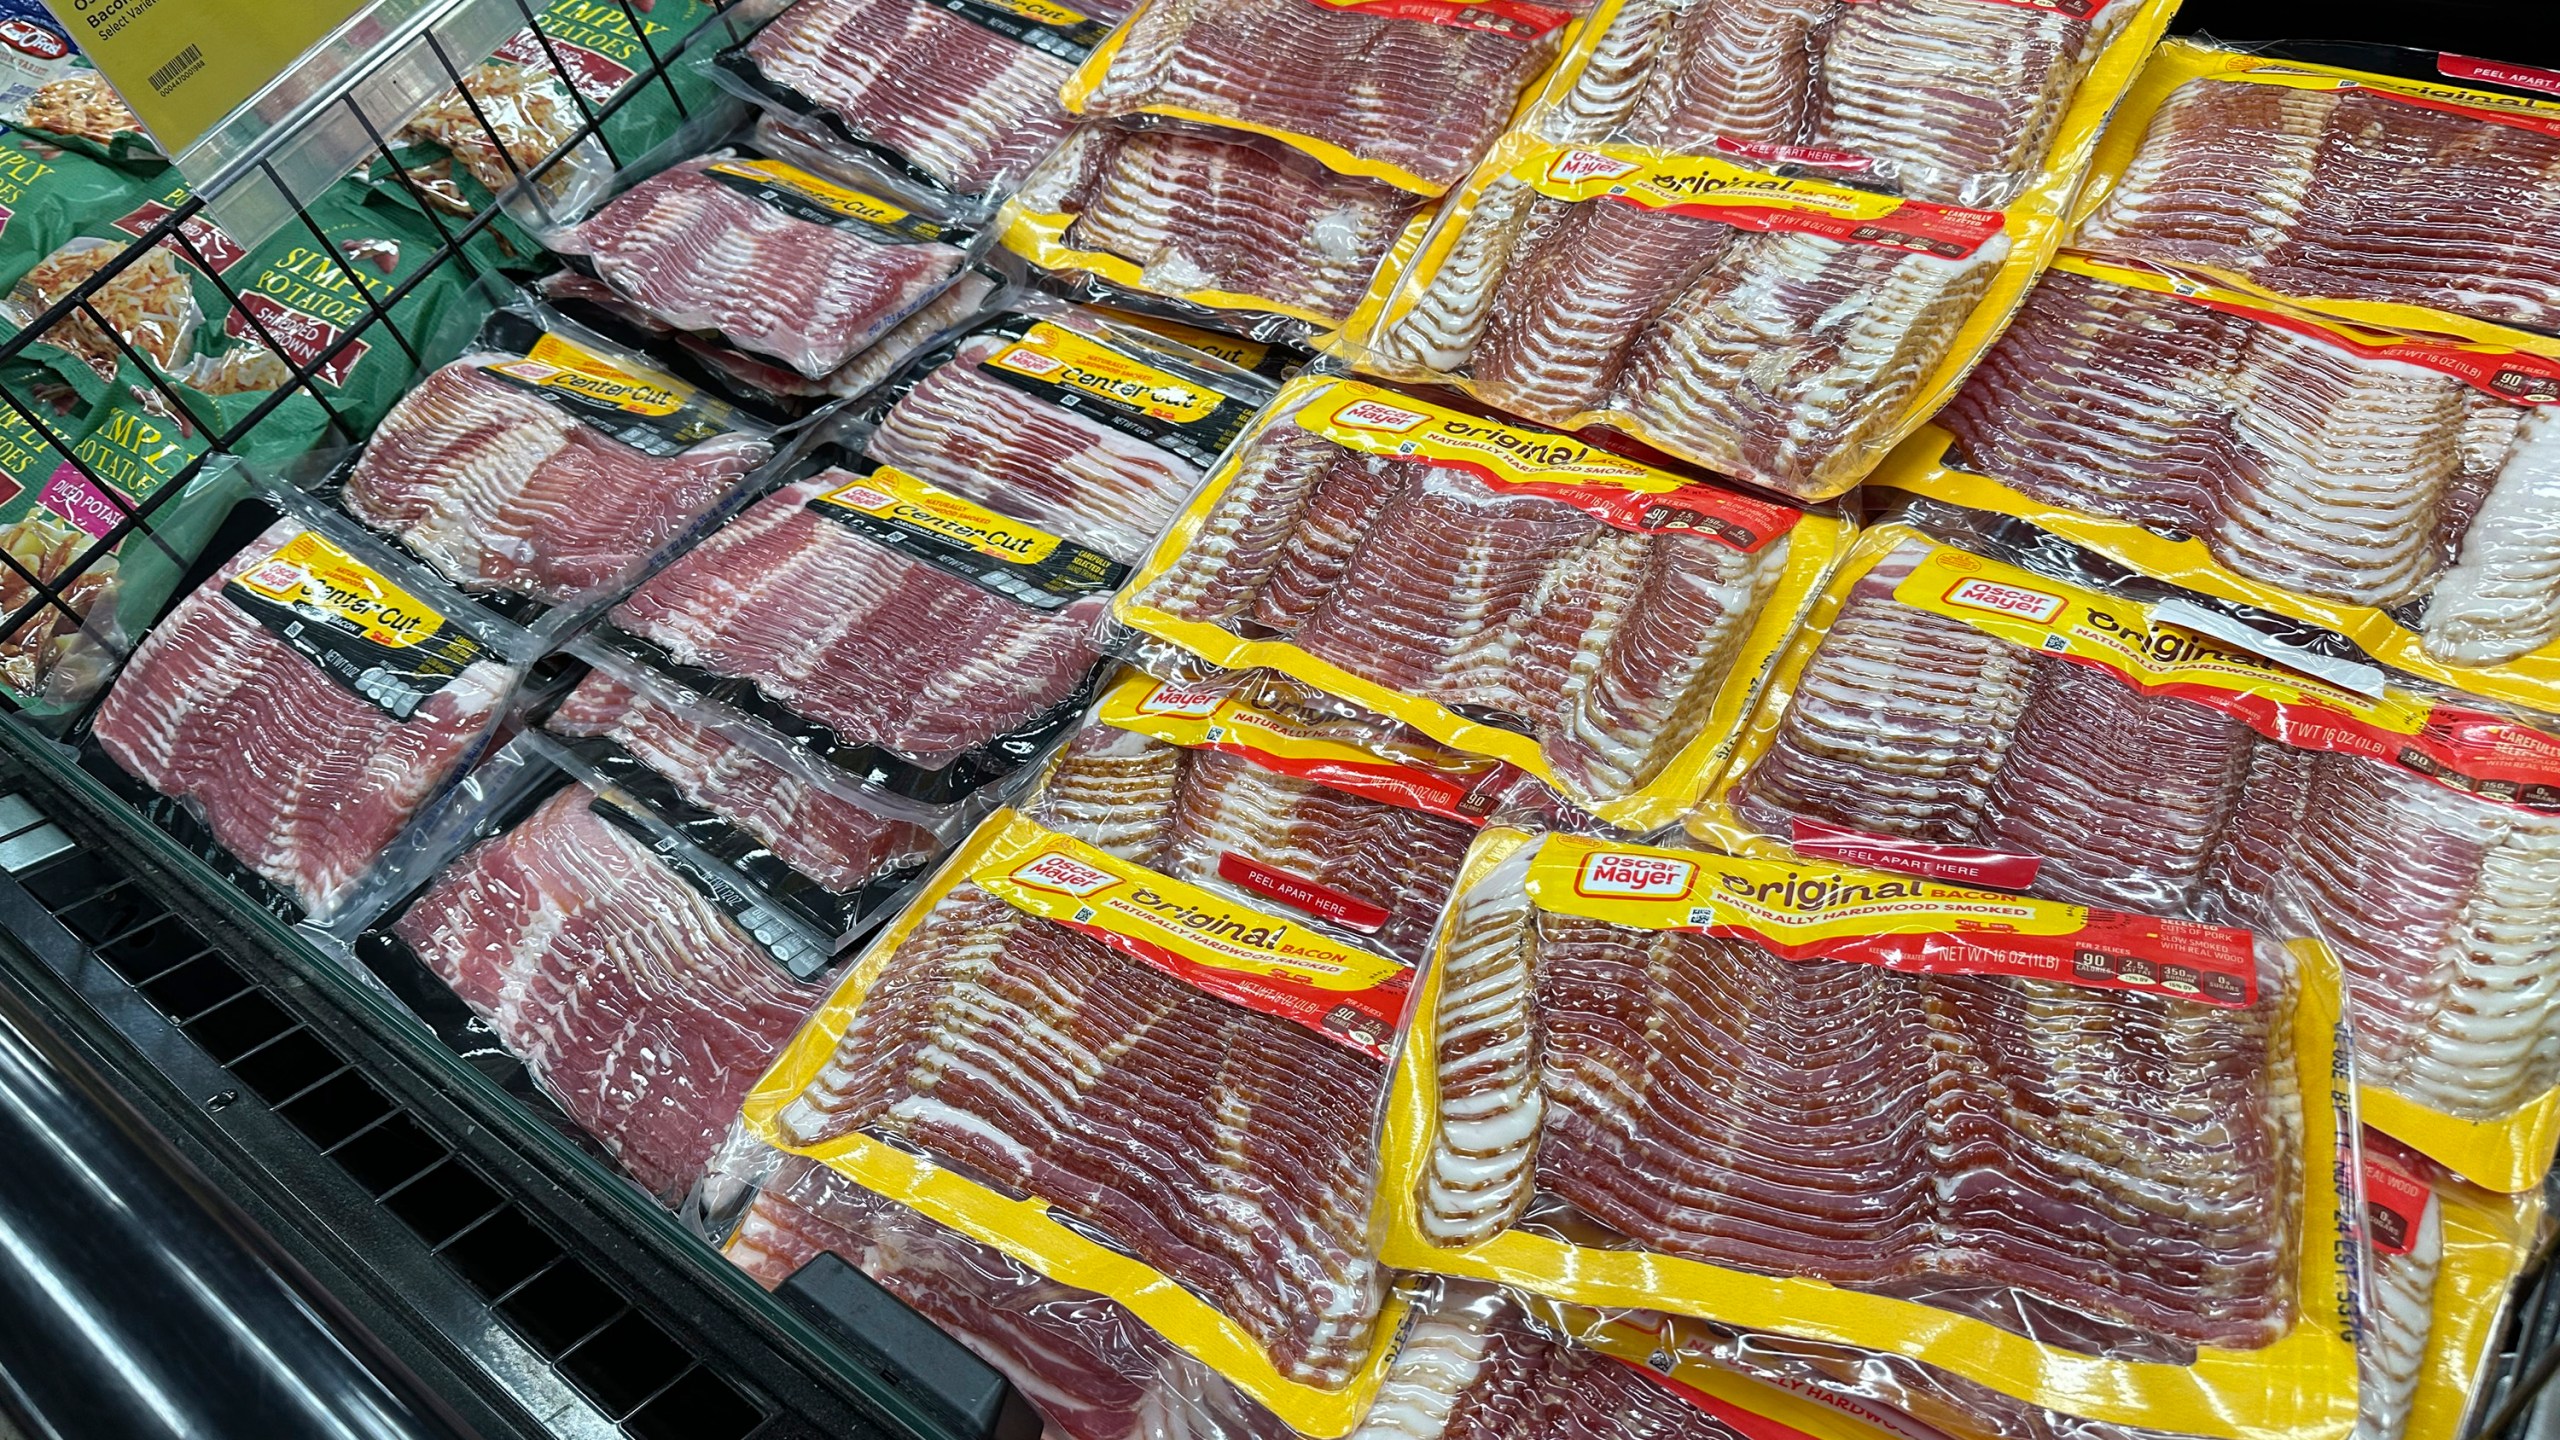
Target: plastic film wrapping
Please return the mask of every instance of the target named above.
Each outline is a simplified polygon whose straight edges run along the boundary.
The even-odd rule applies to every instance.
[[[1769,662],[1844,543],[1849,523],[1830,514],[1800,511],[1604,452],[1573,438],[1462,413],[1360,382],[1310,375],[1292,382],[1237,443],[1115,602],[1114,619],[1140,633],[1149,664],[1176,664],[1175,650],[1224,668],[1267,667],[1419,730],[1448,745],[1510,762],[1614,827],[1640,832],[1671,823],[1722,767],[1732,732]]]
[[[2551,956],[2560,740],[2525,715],[2494,713],[2355,664],[2314,675],[2323,658],[2226,622],[2165,590],[2128,591],[2041,555],[1972,536],[1966,549],[1897,523],[1865,535],[1782,660],[1715,796],[1688,825],[1709,844],[1771,856],[1806,852],[1951,880],[2322,939],[2343,965],[2355,1011],[2364,1119],[2492,1189],[2527,1189],[2548,1164],[2556,1115],[2549,1038],[2560,1020]]]
[[[584,220],[548,233],[551,249],[578,262],[642,310],[675,328],[715,332],[733,346],[779,360],[812,380],[826,377],[939,294],[993,239],[960,225],[939,202],[881,176],[848,170],[827,175],[731,146],[677,163],[624,189]]]
[[[2066,254],[1956,401],[1876,472],[1876,482],[2030,521],[2145,575],[2335,631],[2390,667],[2500,701],[2560,710],[2560,434],[2560,340],[2516,334],[2509,345],[2371,329],[2193,279]]]
[[[1314,157],[1338,174],[1369,178],[1430,198],[1455,187],[1510,123],[1547,74],[1575,19],[1569,10],[1515,0],[1468,4],[1436,0],[1142,0],[1131,19],[1093,52],[1062,94],[1068,110],[1089,117],[1155,116],[1268,136]]]
[[[2544,175],[2560,156],[2560,101],[2294,62],[2177,39],[2160,48],[2117,115],[2075,213],[2074,246],[2116,258],[2188,267],[2259,295],[2290,297],[2352,322],[2504,342],[2519,329],[2560,329],[2560,224]]]
[[[1316,161],[1262,137],[1167,122],[1159,125],[1092,124],[1075,131],[1011,201],[999,221],[1005,247],[1042,270],[1088,276],[1087,283],[1169,300],[1204,311],[1203,320],[1260,337],[1321,346],[1349,320],[1383,264],[1392,270],[1412,254],[1428,227],[1427,201],[1379,181],[1335,174]]]
[[[1760,861],[1493,830],[1480,841],[1450,908],[1398,1073],[1383,1193],[1387,1263],[1484,1279],[1603,1309],[1648,1308],[1920,1361],[2021,1403],[2099,1422],[2219,1436],[2344,1436],[2355,1416],[2352,1269],[2340,1261],[2341,1145],[2352,1145],[2337,970],[2322,948],[1810,862]]]
[[[326,921],[342,906],[411,818],[474,758],[497,724],[534,643],[524,632],[496,620],[374,541],[350,521],[290,491],[268,495],[285,515],[177,606],[140,645],[90,723],[93,766],[148,815],[217,860],[227,852],[256,898],[288,918]]]

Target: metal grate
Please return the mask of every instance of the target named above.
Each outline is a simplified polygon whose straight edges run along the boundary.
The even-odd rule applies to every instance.
[[[351,444],[365,437],[316,380],[344,358],[387,342],[399,352],[412,379],[440,360],[438,337],[412,333],[391,312],[431,277],[453,269],[483,280],[467,249],[514,207],[546,225],[556,221],[541,182],[589,145],[620,166],[639,157],[622,153],[604,122],[645,96],[660,92],[680,120],[692,113],[669,68],[694,44],[741,39],[733,9],[747,0],[706,0],[714,9],[694,35],[669,35],[649,22],[650,0],[596,0],[620,14],[640,48],[633,79],[601,104],[590,100],[537,18],[533,0],[492,0],[510,7],[537,39],[540,57],[576,108],[578,122],[550,154],[523,161],[463,79],[479,62],[475,54],[456,54],[437,28],[424,28],[397,57],[415,64],[422,46],[428,73],[459,89],[469,114],[511,183],[466,217],[438,205],[437,178],[409,167],[393,141],[411,115],[386,111],[358,85],[295,126],[353,125],[373,152],[364,161],[407,192],[438,243],[413,271],[380,294],[358,284],[364,309],[320,349],[285,343],[207,256],[206,244],[219,244],[208,205],[242,209],[236,192],[252,185],[269,191],[253,209],[279,211],[333,262],[353,274],[367,268],[323,230],[307,209],[325,187],[294,179],[278,150],[295,137],[282,131],[227,172],[220,193],[192,193],[137,233],[120,253],[13,334],[0,338],[0,365],[5,365],[67,320],[85,320],[150,385],[144,404],[205,449],[135,502],[95,470],[32,395],[0,383],[0,400],[112,509],[112,521],[66,561],[31,570],[29,561],[0,547],[0,591],[17,598],[0,620],[0,647],[48,617],[66,634],[85,624],[75,593],[82,578],[134,536],[158,543],[153,518],[211,464],[234,451],[294,396],[309,395],[328,422],[324,443]],[[110,322],[97,299],[127,271],[164,246],[189,262],[257,341],[286,362],[288,380],[229,423],[214,423]],[[18,708],[0,687],[0,709]]]
[[[21,795],[0,796],[0,815],[16,822],[0,839],[13,879],[101,962],[239,1084],[205,1100],[217,1112],[253,1096],[312,1144],[480,1297],[492,1315],[631,1440],[738,1440],[761,1426],[770,1410],[710,1367],[471,1163],[421,1125],[316,1032],[131,876],[97,854],[79,849]]]

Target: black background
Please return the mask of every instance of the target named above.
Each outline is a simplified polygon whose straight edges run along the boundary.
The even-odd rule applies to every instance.
[[[2234,41],[2345,40],[2398,44],[2560,68],[2560,0],[2187,0],[2173,24],[2176,31]]]

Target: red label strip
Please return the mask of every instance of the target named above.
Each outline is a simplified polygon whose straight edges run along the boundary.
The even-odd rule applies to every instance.
[[[1807,855],[1949,882],[2020,891],[2031,887],[2041,866],[2041,857],[1874,835],[1798,816],[1792,820],[1790,842],[1794,849]]]
[[[1744,925],[1703,927],[1707,934],[1747,940],[1785,959],[1867,964],[1913,974],[2001,976],[2071,984],[2089,988],[2149,991],[2218,1007],[2244,1008],[2256,1002],[2256,971],[2251,932],[2093,909],[2080,933],[2064,936],[2038,936],[1996,931],[1839,937],[1792,946]]]
[[[1217,866],[1219,876],[1255,894],[1276,900],[1303,912],[1365,934],[1375,933],[1389,919],[1389,911],[1372,903],[1233,851],[1222,851]]]

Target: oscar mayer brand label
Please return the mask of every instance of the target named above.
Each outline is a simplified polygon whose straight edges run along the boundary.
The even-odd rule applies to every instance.
[[[1861,963],[1912,973],[2010,976],[2097,988],[2153,991],[2219,1007],[2244,1007],[2256,999],[2256,969],[2249,932],[2106,911],[1855,867],[1745,859],[1549,835],[1529,864],[1524,887],[1533,904],[1549,912],[1645,930],[1682,930],[1742,939],[1789,960]]]
[[[1044,320],[1014,315],[976,333],[998,336],[1004,343],[978,363],[979,371],[1000,382],[1173,454],[1206,470],[1251,418],[1257,406],[1200,382],[1185,378],[1100,340]]]
[[[1175,685],[1135,674],[1114,687],[1102,700],[1097,716],[1103,723],[1179,747],[1212,750],[1241,757],[1266,770],[1316,782],[1335,790],[1392,805],[1480,824],[1484,818],[1471,803],[1472,788],[1496,763],[1419,744],[1400,746],[1353,742],[1328,733],[1322,725],[1257,706],[1223,688]]]
[[[1411,970],[1390,958],[1341,942],[1302,924],[1122,860],[1016,816],[983,852],[970,877],[975,884],[1023,913],[1060,923],[1218,998],[1297,1023],[1362,1052],[1386,1059],[1399,1026]]]
[[[709,162],[704,172],[719,183],[808,223],[856,229],[877,243],[896,244],[935,242],[962,243],[963,234],[879,197],[829,180],[783,162],[769,159],[726,158]]]
[[[935,6],[990,31],[1044,53],[1072,66],[1081,64],[1113,28],[1112,23],[1045,0],[925,0]]]
[[[2270,85],[2299,90],[2366,93],[2414,107],[2560,137],[2560,101],[2531,98],[2362,72],[2276,62],[2258,62],[2241,71],[2210,77],[2220,81]]]
[[[2048,655],[2109,672],[2140,690],[2174,696],[2231,715],[2270,739],[2299,748],[2355,755],[2404,767],[2483,798],[2544,808],[2560,806],[2560,738],[2516,722],[2393,689],[2369,696],[2294,670],[2255,652],[2158,619],[2147,605],[2090,591],[1947,546],[1934,546],[1895,591],[1896,600]]]
[[[428,603],[400,588],[381,573],[317,533],[306,530],[239,573],[224,586],[224,597],[276,634],[335,681],[401,721],[470,666],[490,656],[489,648]]]
[[[2367,1155],[2362,1162],[2367,1238],[2378,1255],[2403,1256],[2414,1250],[2429,1207],[2437,1202],[2429,1185],[2377,1156]]]
[[[651,455],[668,456],[736,428],[735,411],[669,375],[603,357],[561,336],[546,334],[520,359],[482,364],[481,371],[509,386],[531,392],[615,439]]]
[[[1307,0],[1321,8],[1505,35],[1525,42],[1538,40],[1565,26],[1574,16],[1566,9],[1513,0],[1387,0]]]
[[[877,542],[1035,609],[1059,609],[1083,596],[1116,591],[1129,569],[1098,551],[940,489],[891,466],[878,465],[865,476],[836,471],[847,479],[808,501],[809,507]]]
[[[1535,147],[1508,172],[1515,179],[1552,198],[1575,202],[1604,199],[1709,219],[1755,231],[1811,234],[1836,241],[1908,250],[1950,260],[1969,258],[2006,229],[2003,213],[1913,201],[1798,176],[1774,174],[1710,154],[1666,155],[1632,147],[1585,148]]]
[[[1794,526],[1802,512],[1671,474],[1556,432],[1528,429],[1435,406],[1403,394],[1354,381],[1340,381],[1317,393],[1295,413],[1295,424],[1336,444],[1386,458],[1419,460],[1467,472],[1498,488],[1539,495],[1569,504],[1612,526],[1637,533],[1693,532],[1711,536],[1739,551],[1756,551]]]
[[[2054,268],[2119,286],[2175,296],[2198,306],[2296,334],[2366,358],[2414,365],[2457,379],[2498,398],[2526,405],[2560,404],[2560,359],[2492,344],[2366,327],[2304,313],[2190,276],[2114,264],[2067,253],[2057,258]]]

